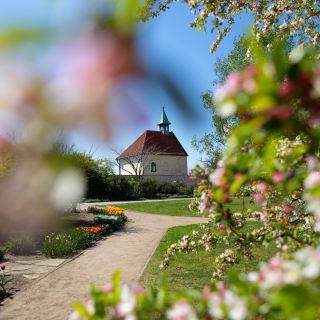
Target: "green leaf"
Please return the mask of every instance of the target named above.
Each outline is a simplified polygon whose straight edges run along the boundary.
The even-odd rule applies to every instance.
[[[82,303],[78,302],[77,301],[74,305],[75,311],[82,317],[89,318],[90,316],[86,308]]]

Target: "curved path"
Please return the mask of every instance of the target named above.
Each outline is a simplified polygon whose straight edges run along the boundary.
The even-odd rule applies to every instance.
[[[72,310],[72,306],[75,301],[87,301],[90,284],[94,283],[98,286],[102,286],[110,281],[112,273],[119,269],[123,270],[122,282],[138,281],[146,265],[167,229],[171,227],[205,222],[206,219],[198,217],[185,217],[158,215],[136,212],[126,212],[129,220],[124,229],[109,236],[104,240],[100,241],[96,246],[86,250],[78,257],[63,265],[36,282],[25,290],[16,294],[14,298],[5,302],[0,308],[0,320],[66,320]]]

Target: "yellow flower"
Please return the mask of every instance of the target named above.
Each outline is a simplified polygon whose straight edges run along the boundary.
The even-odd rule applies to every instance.
[[[105,212],[108,214],[113,215],[124,215],[124,211],[125,211],[123,208],[108,206],[105,208]]]

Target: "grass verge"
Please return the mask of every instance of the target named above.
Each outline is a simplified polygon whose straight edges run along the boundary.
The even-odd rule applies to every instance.
[[[134,203],[127,203],[116,205],[127,210],[145,212],[155,214],[175,216],[199,216],[198,212],[191,211],[188,206],[192,200],[181,200],[159,201],[148,202]],[[249,197],[245,198],[234,198],[228,206],[233,212],[237,210],[243,212],[247,209],[254,209],[255,207],[253,203],[251,203]]]
[[[191,225],[187,226],[170,228],[162,239],[157,249],[151,259],[140,281],[146,286],[150,286],[154,288],[158,288],[162,277],[167,280],[173,290],[194,289],[201,289],[210,282],[213,269],[213,262],[216,256],[223,252],[228,247],[223,244],[219,244],[210,252],[201,250],[197,253],[191,253],[187,254],[181,253],[173,258],[168,268],[160,271],[159,266],[162,260],[164,254],[168,246],[175,242],[183,236],[195,230],[199,229],[199,225]],[[276,251],[276,247],[271,245],[268,249],[261,247],[254,248],[253,256],[252,260],[246,257],[240,260],[240,263],[230,268],[230,271],[242,272],[245,273],[257,269],[260,262],[268,260]],[[248,225],[248,229],[254,228],[259,223],[251,221]]]

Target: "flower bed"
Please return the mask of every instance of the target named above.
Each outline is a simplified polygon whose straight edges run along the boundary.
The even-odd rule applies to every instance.
[[[76,230],[79,231],[85,231],[90,233],[94,235],[103,235],[108,234],[110,230],[110,227],[107,223],[106,225],[96,226],[85,226],[77,227]]]
[[[88,208],[87,211],[96,215],[95,220],[94,218],[95,223],[99,224],[101,223],[105,223],[109,224],[112,230],[115,231],[122,227],[127,220],[127,216],[125,214],[125,209],[117,207],[107,206],[103,208],[91,207]]]
[[[106,209],[104,209],[107,214],[114,215],[124,215],[124,211],[125,211],[123,208],[108,206],[106,207],[104,208]]]
[[[90,246],[93,241],[97,240],[101,237],[107,235],[111,230],[108,224],[97,226],[84,226],[78,227],[69,231],[65,231],[64,233],[56,234],[53,233],[47,236],[43,244],[43,253],[48,257],[55,258],[68,256],[75,252],[75,251],[84,249]]]
[[[77,250],[83,249],[89,246],[93,239],[92,235],[90,232],[79,230],[73,230],[69,231],[65,231],[64,233],[55,234],[53,233],[45,237],[42,251],[45,256],[52,258],[57,258],[69,256]]]

